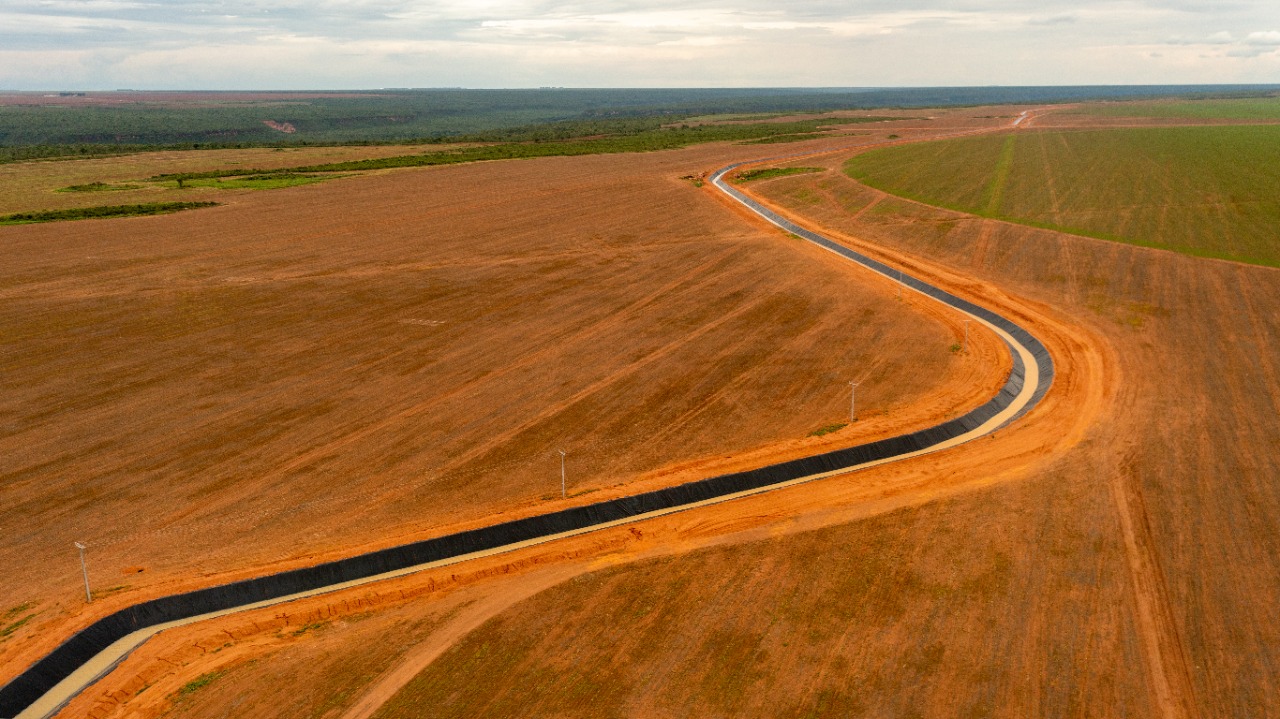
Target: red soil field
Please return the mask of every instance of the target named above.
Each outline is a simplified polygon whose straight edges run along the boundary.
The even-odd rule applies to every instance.
[[[0,279],[4,391],[0,396],[0,505],[4,506],[0,563],[7,571],[0,611],[19,606],[33,618],[0,642],[1,682],[81,625],[130,602],[564,506],[558,496],[558,447],[570,451],[570,503],[583,503],[923,427],[982,403],[1004,379],[1009,361],[993,336],[978,331],[970,356],[949,351],[963,331],[958,317],[855,274],[834,257],[743,219],[739,211],[679,178],[744,156],[742,147],[702,147],[678,152],[480,164],[399,172],[236,197],[223,207],[165,217],[3,228],[8,259]],[[869,379],[859,391],[860,422],[821,438],[807,435],[846,417],[848,378]],[[73,541],[86,541],[97,600],[86,609],[81,598]]]
[[[936,456],[638,525],[639,537],[616,531],[483,564],[405,580],[392,586],[302,603],[285,616],[247,615],[158,639],[71,709],[108,717],[123,699],[144,717],[165,710],[184,682],[210,669],[226,672],[214,684],[171,707],[177,717],[270,716],[368,716],[408,680],[425,667],[380,716],[393,716],[416,701],[452,713],[502,712],[517,695],[524,711],[540,715],[744,715],[1221,717],[1279,714],[1280,554],[1274,550],[1280,469],[1280,377],[1272,349],[1280,339],[1280,271],[1198,258],[978,219],[884,196],[832,172],[771,180],[753,190],[867,251],[908,261],[1008,312],[1013,306],[1054,352],[1060,374],[1044,407],[997,437]],[[281,686],[303,667],[317,667],[316,680]],[[505,612],[492,598],[505,594],[518,602]],[[225,640],[232,655],[206,654]],[[394,608],[354,621],[371,607]],[[372,686],[374,702],[353,699]]]
[[[1045,406],[1031,416],[1038,419],[1001,433],[997,443],[979,442],[939,458],[883,468],[788,491],[647,523],[635,534],[623,529],[491,561],[493,569],[467,567],[467,572],[512,574],[518,588],[540,583],[540,567],[551,561],[553,574],[569,559],[580,573],[593,563],[574,559],[606,552],[606,563],[633,561],[648,556],[685,552],[700,546],[754,539],[828,526],[988,485],[1011,473],[1044,463],[1053,454],[1079,442],[1105,388],[1098,382],[1100,358],[1058,321],[1039,314],[1040,310],[1019,306],[996,289],[915,261],[907,265],[939,284],[969,291],[1026,322],[1030,311],[1037,314],[1036,331],[1051,343],[1063,374]],[[167,706],[167,696],[212,663],[242,660],[291,637],[308,637],[310,630],[294,635],[295,629],[270,637],[276,627],[303,627],[374,606],[399,603],[425,594],[426,602],[448,592],[469,575],[449,572],[421,575],[360,593],[361,599],[326,597],[295,605],[271,618],[259,612],[164,635],[137,652],[121,670],[72,705],[67,713],[105,715],[126,698],[129,714]],[[447,632],[460,633],[458,623],[477,620],[465,610],[445,624]],[[279,696],[267,690],[248,704],[261,710]],[[234,646],[206,657],[210,646],[220,647],[227,640]],[[360,621],[361,627],[386,627],[380,620]],[[394,660],[398,648],[389,646],[381,654]],[[311,692],[297,692],[298,697],[320,694],[324,704],[323,687]],[[1069,417],[1067,424],[1042,419],[1055,415]],[[139,689],[152,685],[142,700],[133,700]],[[178,671],[170,661],[186,665]],[[358,656],[347,665],[359,666]],[[192,634],[203,636],[191,644]],[[348,644],[348,651],[364,651]]]

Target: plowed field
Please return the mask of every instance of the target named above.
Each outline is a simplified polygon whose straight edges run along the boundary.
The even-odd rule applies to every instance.
[[[0,394],[0,506],[4,506],[0,563],[7,572],[0,607],[18,625],[0,641],[4,679],[80,624],[140,598],[302,564],[424,536],[689,479],[923,427],[983,402],[1005,378],[1008,358],[992,336],[976,332],[970,355],[951,350],[964,333],[959,318],[849,272],[837,259],[744,220],[737,210],[679,178],[743,156],[741,147],[704,147],[678,152],[482,164],[401,172],[235,197],[222,207],[181,216],[5,228],[0,313],[4,393]],[[95,603],[83,606],[73,541],[86,542]],[[847,418],[849,379],[860,379],[858,424],[832,434],[809,436]],[[568,453],[568,500],[560,500],[558,453]]]
[[[916,470],[947,489],[897,501],[853,499],[885,478],[878,473],[842,478],[770,499],[771,518],[761,502],[734,506],[735,518],[702,535],[693,517],[645,527],[644,537],[620,538],[609,562],[578,564],[586,573],[526,600],[519,587],[535,591],[559,580],[528,566],[508,565],[490,586],[520,602],[504,612],[461,590],[426,589],[427,582],[470,583],[469,577],[421,578],[427,598],[416,612],[353,624],[339,618],[253,664],[229,659],[217,681],[179,704],[179,716],[219,717],[240,696],[313,661],[328,667],[325,685],[307,682],[306,699],[269,691],[244,715],[273,713],[271,697],[322,716],[340,716],[355,686],[387,687],[367,708],[344,716],[398,716],[503,714],[513,709],[543,716],[918,716],[1219,717],[1276,715],[1280,693],[1280,554],[1276,550],[1280,465],[1280,375],[1274,349],[1280,341],[1280,272],[1002,223],[888,197],[833,172],[776,179],[751,187],[778,205],[871,249],[974,279],[973,292],[1043,312],[1064,385],[1055,387],[1056,402],[986,447],[965,447],[922,468],[898,467],[893,482]],[[660,556],[661,536],[685,537],[687,550],[713,532],[722,545],[671,558]],[[220,666],[174,636],[165,654],[200,667]],[[355,661],[351,648],[395,635],[421,650],[380,645]],[[291,627],[343,611],[330,604],[284,620]],[[391,628],[408,617],[441,623],[399,635]],[[415,664],[425,670],[406,684],[392,669]],[[157,658],[131,665],[164,676]],[[997,457],[1039,449],[1039,459]],[[1072,346],[1070,333],[1097,354]],[[212,627],[198,641],[216,640]]]

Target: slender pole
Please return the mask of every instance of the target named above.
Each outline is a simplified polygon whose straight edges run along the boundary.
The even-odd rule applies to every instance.
[[[87,572],[87,567],[85,555],[86,546],[78,541],[73,544],[79,551],[86,596],[86,602],[90,603],[92,600]]]
[[[566,499],[566,481],[565,460],[566,452],[563,450],[558,450],[561,456],[561,473],[562,495],[562,499]]]
[[[967,355],[969,351],[969,327],[971,320],[965,318],[964,323],[965,333],[964,350]]]
[[[850,420],[851,423],[856,421],[856,388],[860,383],[850,381],[849,384],[851,388]]]

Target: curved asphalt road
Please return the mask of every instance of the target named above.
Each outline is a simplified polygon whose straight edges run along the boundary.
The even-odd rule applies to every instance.
[[[111,670],[151,636],[165,629],[411,574],[423,570],[510,551],[610,527],[700,507],[947,449],[993,432],[1026,413],[1045,395],[1053,379],[1053,362],[1044,346],[1021,327],[989,310],[962,299],[788,221],[725,183],[727,173],[747,163],[741,163],[720,170],[710,178],[715,187],[774,225],[945,304],[989,328],[1006,342],[1015,364],[1007,383],[991,401],[961,418],[918,432],[812,458],[810,465],[799,460],[743,474],[757,475],[736,491],[715,489],[715,496],[682,500],[661,508],[643,511],[644,501],[664,491],[592,505],[614,509],[612,516],[599,511],[570,529],[420,563],[252,602],[144,626],[111,642],[97,641],[98,653],[73,669],[57,662],[42,660],[0,689],[0,716],[16,719],[46,719]],[[798,466],[821,466],[836,468],[778,479],[778,475]],[[54,654],[65,649],[82,634],[93,632],[95,624],[68,640]],[[722,477],[676,488],[715,482]]]

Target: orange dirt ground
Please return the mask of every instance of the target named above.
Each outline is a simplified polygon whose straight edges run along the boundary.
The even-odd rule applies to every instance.
[[[1051,346],[1061,372],[1054,391],[1042,407],[1017,426],[944,455],[876,469],[768,495],[665,518],[486,561],[493,569],[471,565],[424,574],[362,591],[311,600],[279,610],[235,617],[164,635],[149,643],[108,679],[71,705],[66,716],[145,715],[164,710],[186,681],[202,673],[231,667],[241,681],[219,680],[238,696],[234,715],[303,715],[319,711],[328,717],[352,702],[371,671],[355,656],[343,664],[337,653],[360,654],[365,642],[352,643],[346,618],[325,625],[322,633],[339,632],[323,649],[306,641],[315,631],[301,629],[374,606],[384,606],[414,599],[418,617],[433,614],[458,583],[474,582],[474,574],[503,574],[493,590],[507,592],[544,581],[543,566],[575,566],[570,574],[605,565],[685,552],[704,546],[756,540],[832,526],[986,487],[1042,466],[1083,441],[1094,416],[1105,406],[1109,390],[1107,360],[1093,337],[1073,329],[1048,308],[1007,297],[992,285],[976,282],[922,260],[905,263],[936,283],[971,294],[1027,323]],[[304,663],[316,661],[320,654],[347,667],[334,672],[361,671],[334,694],[328,682],[291,692],[291,701],[280,703],[281,693],[262,688],[264,675],[252,667],[275,667],[264,671],[288,671],[273,662],[288,660],[277,650],[281,641],[291,645],[286,655]],[[421,661],[446,643],[428,640],[405,660],[398,659],[408,649],[381,642],[371,664],[387,668]],[[463,609],[439,630],[447,636],[460,636],[458,625],[473,626],[487,615],[484,611]],[[200,702],[181,702],[186,711],[213,710],[224,690],[202,690]],[[391,626],[377,617],[356,623],[369,629],[366,640]],[[778,576],[820,565],[803,561],[781,563]],[[989,514],[968,515],[980,527],[989,524]],[[1124,637],[1123,623],[1111,633]]]
[[[1025,320],[1052,350],[1060,373],[1046,404],[1012,429],[952,452],[654,521],[557,545],[360,592],[303,602],[284,617],[246,615],[158,637],[64,715],[152,715],[172,705],[173,716],[362,716],[358,708],[386,704],[383,716],[411,716],[414,703],[449,714],[499,713],[518,697],[523,713],[547,716],[686,716],[761,715],[1173,717],[1268,716],[1279,713],[1280,555],[1275,546],[1280,468],[1280,382],[1274,348],[1280,340],[1280,271],[1202,259],[989,221],[888,198],[831,171],[752,186],[773,202],[882,256],[901,258]],[[518,599],[562,578],[551,571],[592,571],[504,610],[484,602],[505,592]],[[213,669],[227,672],[197,694],[179,695],[184,682]],[[343,606],[361,601],[397,607],[356,622],[340,618],[365,609]],[[231,654],[204,655],[223,629]],[[404,676],[426,667],[396,698]]]
[[[0,278],[3,393],[0,400],[0,563],[9,579],[0,590],[0,609],[33,617],[0,642],[0,682],[94,618],[141,599],[558,508],[556,448],[570,451],[570,503],[582,503],[924,427],[984,401],[1007,374],[1008,360],[992,335],[977,331],[970,356],[948,351],[963,333],[958,317],[849,270],[841,260],[744,219],[739,210],[678,178],[772,147],[707,146],[676,152],[496,163],[385,173],[299,188],[237,195],[224,207],[170,216],[2,228],[8,258]],[[864,378],[857,426],[819,438],[806,435],[846,417],[848,378]],[[86,541],[97,599],[85,609],[72,541]]]

